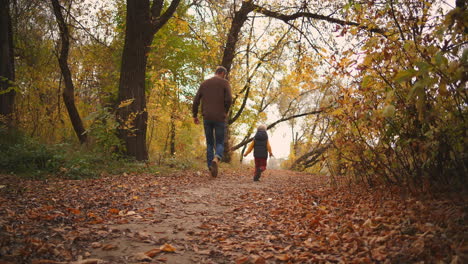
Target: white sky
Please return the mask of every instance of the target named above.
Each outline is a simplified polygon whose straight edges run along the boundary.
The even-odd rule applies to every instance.
[[[282,122],[284,123],[278,124],[275,128],[273,132],[269,130],[269,139],[272,150],[276,158],[287,158],[290,152],[290,145],[292,142],[292,138],[291,129],[287,122]],[[274,121],[275,118],[271,118],[269,114],[269,121]]]

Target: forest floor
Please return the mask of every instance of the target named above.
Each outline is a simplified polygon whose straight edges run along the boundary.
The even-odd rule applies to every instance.
[[[53,264],[60,263],[237,263],[414,263],[468,263],[468,197],[462,194],[416,197],[382,187],[371,189],[362,186],[330,188],[327,178],[284,170],[268,170],[258,183],[252,181],[252,169],[221,167],[220,177],[212,178],[204,171],[182,171],[164,174],[128,174],[85,180],[26,180],[0,174],[0,264],[13,263]]]

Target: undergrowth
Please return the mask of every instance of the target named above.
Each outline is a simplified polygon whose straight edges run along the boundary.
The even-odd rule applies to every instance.
[[[70,179],[77,179],[94,178],[104,175],[114,175],[126,173],[157,173],[161,170],[160,166],[152,165],[151,163],[139,162],[122,157],[124,156],[103,152],[96,148],[69,143],[51,144],[45,144],[36,139],[18,132],[8,132],[0,127],[0,173],[16,175],[20,177],[38,179],[52,177],[58,177]]]

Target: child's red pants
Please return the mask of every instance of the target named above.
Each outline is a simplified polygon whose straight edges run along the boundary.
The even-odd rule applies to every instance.
[[[255,171],[259,171],[258,170],[262,171],[262,172],[266,170],[267,162],[267,158],[255,158]]]

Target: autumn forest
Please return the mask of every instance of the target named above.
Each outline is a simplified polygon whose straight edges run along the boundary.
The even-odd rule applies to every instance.
[[[468,4],[463,0],[145,0],[0,0],[0,264],[15,263],[237,263],[464,263],[468,262],[468,182]],[[202,81],[212,77],[218,65],[225,67],[232,94],[232,104],[227,113],[223,153],[218,177],[211,177],[206,167],[206,144],[203,126],[193,121],[192,104]],[[245,154],[260,124],[264,124],[272,142],[282,130],[290,131],[282,139],[289,147],[285,158],[271,159],[259,182],[252,182],[254,163]]]

